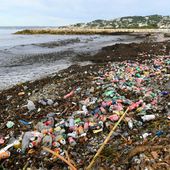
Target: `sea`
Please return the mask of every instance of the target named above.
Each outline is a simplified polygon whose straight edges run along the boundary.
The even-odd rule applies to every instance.
[[[82,65],[89,64],[91,61],[82,62],[74,60],[77,56],[84,54],[94,54],[106,46],[112,45],[116,43],[127,43],[135,41],[134,36],[122,35],[47,35],[49,34],[41,35],[23,35],[13,34],[16,32],[25,29],[35,29],[41,27],[0,27],[0,90],[9,88],[18,83],[39,79],[49,75],[53,74],[74,64],[78,64]],[[47,28],[46,26],[42,28]]]

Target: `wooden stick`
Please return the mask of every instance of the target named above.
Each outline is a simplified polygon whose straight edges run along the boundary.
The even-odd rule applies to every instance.
[[[67,151],[64,151],[64,152],[66,156],[66,159],[69,160],[67,161],[71,163],[70,159],[68,155]],[[71,167],[68,168],[71,170]]]
[[[98,150],[97,152],[90,163],[86,169],[87,170],[91,170],[94,163],[95,163],[96,159],[100,154],[109,140],[111,136],[115,130],[122,120],[128,111],[129,108],[127,108],[123,115],[122,115],[118,121],[109,133],[107,137],[101,146]]]
[[[50,153],[51,153],[63,161],[68,165],[69,165],[72,170],[77,170],[72,164],[63,157],[60,155],[56,153],[50,149],[46,147],[43,146],[42,148],[44,148],[42,149]]]
[[[68,161],[73,164],[73,166],[77,167],[76,166],[76,165],[74,161],[70,159],[70,158],[68,153],[65,149],[64,152]],[[70,169],[71,169],[71,168],[70,167]]]
[[[27,170],[26,169],[28,166],[29,162],[26,162],[26,163],[23,168],[23,170]]]

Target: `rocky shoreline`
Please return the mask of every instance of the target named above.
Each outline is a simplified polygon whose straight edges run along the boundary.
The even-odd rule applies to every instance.
[[[18,84],[11,88],[0,92],[0,137],[1,141],[0,148],[2,149],[11,142],[11,140],[17,139],[26,132],[30,131],[37,130],[37,123],[43,119],[46,124],[47,118],[50,113],[56,113],[52,116],[56,126],[62,119],[66,120],[73,116],[75,120],[80,119],[84,124],[87,120],[94,124],[97,119],[103,122],[103,126],[98,125],[94,128],[89,128],[86,136],[80,138],[80,129],[77,132],[79,136],[76,140],[76,146],[71,146],[66,137],[66,144],[56,147],[43,144],[53,149],[58,148],[61,155],[65,156],[62,150],[67,150],[77,169],[85,169],[92,158],[114,124],[114,119],[107,117],[111,115],[109,108],[102,106],[103,108],[100,119],[92,116],[100,103],[108,98],[114,98],[109,92],[115,88],[117,94],[121,95],[116,99],[114,99],[119,106],[123,107],[122,112],[133,103],[124,103],[124,100],[135,103],[143,99],[142,103],[135,107],[128,113],[127,117],[112,136],[109,142],[96,162],[94,169],[136,169],[140,168],[167,169],[170,164],[169,159],[169,149],[168,145],[169,135],[169,99],[169,64],[170,42],[149,42],[126,44],[118,44],[104,48],[93,56],[79,57],[82,62],[84,58],[89,61],[93,61],[93,64],[85,66],[74,65],[57,73],[40,80]],[[54,158],[50,155],[41,155],[41,146],[39,145],[29,149],[27,147],[27,152],[22,153],[23,140],[20,139],[20,144],[9,149],[11,156],[5,159],[0,158],[0,168],[5,169],[67,169],[67,166],[61,160]],[[130,91],[126,90],[131,87],[130,84],[125,85],[129,88],[121,89],[118,84],[114,84],[108,76],[115,76],[114,68],[120,72],[120,81],[125,78],[123,73],[131,79],[126,79],[127,83],[132,83],[137,89],[141,86],[135,82],[139,78],[143,79],[143,87],[153,92],[154,96],[145,98],[141,90],[136,95],[134,90]],[[150,104],[154,99],[159,103],[152,104],[152,107],[147,111],[146,115],[156,115],[156,119],[148,122],[142,121],[139,115],[137,109],[143,107],[143,103]],[[87,98],[90,100],[97,98],[97,104],[87,106],[87,115],[83,111],[80,115],[75,111],[80,111],[83,99],[84,103]],[[34,103],[35,109],[29,111],[28,100]],[[67,125],[64,126],[66,134],[73,132]],[[138,68],[138,71],[131,70],[127,71],[129,64],[134,68]],[[133,120],[133,129],[128,123],[129,119]],[[7,122],[13,122],[13,127],[8,127]],[[81,123],[77,125],[78,129],[82,125]],[[120,97],[125,95],[125,99]],[[111,125],[107,125],[112,120]],[[103,129],[98,132],[93,130],[99,130]],[[48,131],[45,135],[49,136]],[[136,75],[136,79],[132,78]],[[60,126],[60,130],[64,127]],[[71,92],[74,94],[72,97]],[[107,90],[109,94],[106,94]]]

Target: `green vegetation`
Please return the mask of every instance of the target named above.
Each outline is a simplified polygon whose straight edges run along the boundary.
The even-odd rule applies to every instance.
[[[87,23],[86,23],[79,25],[73,25],[70,27],[87,28],[111,28],[113,29],[120,28],[118,29],[123,28],[142,28],[152,29],[163,28],[170,28],[170,17],[168,16],[155,15],[152,15],[148,16],[131,16],[123,17],[118,19],[110,20],[97,20]]]

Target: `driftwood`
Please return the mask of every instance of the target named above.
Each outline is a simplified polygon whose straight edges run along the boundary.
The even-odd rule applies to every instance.
[[[46,147],[42,147],[43,149],[44,150],[50,153],[51,153],[66,163],[71,169],[72,170],[77,170],[70,162],[60,155],[56,153],[50,149]]]

